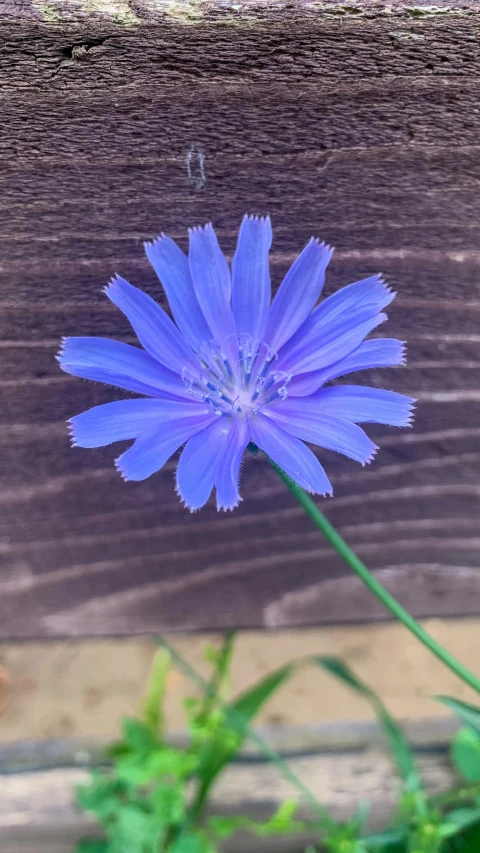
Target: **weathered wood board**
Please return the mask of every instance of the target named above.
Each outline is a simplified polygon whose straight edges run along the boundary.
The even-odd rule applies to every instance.
[[[116,397],[114,392],[60,374],[54,358],[60,336],[71,334],[104,334],[130,341],[128,324],[100,292],[116,270],[157,297],[161,293],[143,255],[141,242],[164,230],[185,245],[186,226],[212,220],[230,254],[243,212],[271,213],[276,233],[272,263],[275,282],[312,233],[337,246],[326,291],[380,270],[399,293],[384,333],[409,340],[409,367],[363,377],[420,398],[414,426],[410,431],[369,428],[382,450],[367,469],[321,452],[337,496],[321,503],[329,518],[400,599],[419,615],[480,613],[480,386],[480,10],[478,2],[421,3],[333,2],[116,2],[0,2],[0,359],[0,504],[0,635],[7,637],[99,635],[181,629],[298,625],[379,618],[384,615],[346,572],[263,461],[246,459],[242,476],[243,503],[235,513],[218,515],[212,505],[192,516],[181,507],[173,491],[173,462],[148,482],[123,484],[111,463],[116,450],[70,450],[64,419],[90,406]]]
[[[49,748],[49,742],[11,746],[0,750],[0,779],[2,787],[0,806],[0,830],[3,844],[1,853],[70,853],[79,837],[91,837],[100,831],[91,818],[77,810],[74,799],[74,788],[89,778],[85,768],[79,766],[98,756],[99,745],[64,741]],[[361,802],[370,802],[368,829],[374,831],[385,827],[397,806],[399,783],[376,724],[330,724],[309,730],[295,728],[265,732],[269,742],[287,756],[289,765],[336,820],[345,821],[351,818]],[[292,794],[291,786],[270,763],[263,761],[247,748],[240,762],[230,766],[220,779],[210,806],[213,814],[242,814],[265,820]],[[427,720],[407,726],[407,735],[413,735],[416,758],[428,791],[437,795],[459,783],[449,761],[447,744],[454,729],[453,721]],[[302,853],[307,843],[319,842],[316,833],[308,837],[255,838],[254,849],[260,853]],[[248,853],[253,849],[250,835],[237,835],[221,849],[226,853]],[[290,751],[287,741],[303,743],[303,748]],[[301,813],[304,818],[314,817],[301,802]],[[55,769],[48,761],[48,755],[57,759]],[[42,750],[47,761],[41,762]],[[72,754],[67,764],[69,748]]]

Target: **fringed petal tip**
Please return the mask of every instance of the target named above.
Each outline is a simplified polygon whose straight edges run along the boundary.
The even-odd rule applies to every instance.
[[[75,424],[75,418],[71,418],[66,421],[68,433],[70,441],[71,447],[75,447],[79,446],[77,439]]]
[[[407,345],[405,341],[399,341],[400,347],[399,358],[395,366],[405,366],[407,363]]]
[[[162,242],[166,235],[162,231],[160,234],[150,239],[143,242],[143,246],[146,251],[147,248],[156,247]]]
[[[331,258],[334,252],[334,247],[331,246],[324,241],[320,241],[320,239],[312,236],[308,242],[307,246],[314,244],[316,247],[327,255],[328,255],[328,263]]]
[[[125,474],[121,463],[122,455],[118,457],[114,460],[114,464],[115,468],[125,482],[132,482],[134,481]]]
[[[112,296],[120,291],[120,293],[126,289],[129,291],[135,291],[138,289],[133,286],[125,279],[116,272],[110,279],[107,285],[101,290],[105,295],[113,301]]]
[[[379,307],[386,307],[397,297],[397,293],[387,282],[383,274],[384,273],[378,273],[369,279],[370,282],[376,282],[373,286],[373,293],[378,287],[384,295],[382,303]]]
[[[402,426],[409,427],[413,426],[414,414],[417,407],[416,404],[419,400],[416,398],[405,397],[405,421]]]
[[[62,371],[71,375],[78,376],[77,372],[79,364],[78,355],[75,351],[72,354],[72,348],[74,348],[76,339],[71,337],[62,337],[59,349],[57,353],[54,357],[58,363]]]
[[[193,226],[188,229],[188,234],[191,236],[199,234],[206,234],[214,231],[213,222],[208,222],[203,225],[199,225]],[[245,214],[242,220],[260,224],[271,223],[270,215]],[[144,246],[153,245],[157,246],[160,241],[166,236],[162,232],[161,236],[149,244],[145,242]]]
[[[394,354],[388,360],[384,360],[378,365],[373,363],[365,365],[361,364],[357,365],[353,362],[353,369],[350,369],[349,363],[349,372],[358,372],[356,370],[384,368],[393,368],[406,366],[407,362],[407,341],[393,340],[382,338],[372,337],[364,341],[364,347],[359,347],[358,353],[362,349],[373,344],[379,344],[383,343],[395,346]],[[350,362],[350,357],[348,356],[343,360],[347,363]],[[355,359],[356,351],[350,355]],[[332,379],[338,377],[332,375]],[[344,375],[340,372],[339,376]],[[341,368],[341,361],[339,365]]]
[[[113,290],[117,289],[119,285],[122,280],[118,274],[114,274],[108,282],[108,284],[102,288],[102,292],[109,297]]]
[[[68,336],[63,336],[61,340],[59,349],[55,356],[55,359],[59,364],[62,370],[69,372],[67,368],[66,359],[68,347],[68,343],[70,339]]]
[[[183,508],[188,510],[192,514],[198,512],[205,506],[208,501],[200,506],[190,506],[184,499],[180,492],[177,484],[175,484],[175,492],[180,501]],[[241,502],[243,502],[243,498],[239,495],[237,501],[228,506],[224,505],[220,505],[218,501],[218,496],[216,502],[216,507],[217,511],[226,512],[232,511],[238,507]]]
[[[417,407],[415,404],[417,403],[417,398],[409,398],[411,402],[407,406],[406,415],[406,419],[404,425],[405,427],[409,428],[413,426],[414,416],[415,411]]]
[[[200,506],[193,507],[188,504],[185,500],[180,492],[178,487],[178,483],[175,483],[174,490],[178,498],[183,509],[189,510],[190,514],[194,514],[198,512],[202,509],[205,504],[203,504]]]
[[[395,291],[382,280],[382,283],[384,287],[386,295],[387,296],[389,301],[385,304],[385,308],[393,302],[397,295],[397,292]]]
[[[333,497],[333,486],[330,491],[321,492],[317,491],[313,488],[307,487],[306,484],[302,484],[301,487],[306,493],[313,495],[317,495],[324,498]],[[294,478],[287,474],[289,480],[296,485],[299,485]],[[264,454],[267,460],[271,463],[274,461],[263,451]],[[276,463],[273,464],[276,465]]]
[[[254,223],[262,224],[271,223],[271,220],[269,215],[248,214],[244,214],[243,221],[246,221]]]
[[[199,234],[206,234],[214,231],[212,222],[208,222],[203,225],[192,226],[188,230],[189,235],[191,236]]]
[[[309,494],[314,495],[316,495],[323,498],[333,498],[333,487],[331,491],[323,492],[324,493],[317,492],[313,489],[308,489],[303,486],[302,488]]]
[[[230,505],[226,506],[227,505],[220,505],[217,497],[217,501],[216,505],[217,511],[226,512],[228,512],[232,511],[238,507],[241,502],[243,502],[243,498],[240,496],[238,496],[238,500]]]
[[[165,242],[171,240],[163,231],[159,235],[149,240],[143,242],[143,246],[144,250],[149,258],[149,251],[156,250],[160,249]]]
[[[374,459],[379,449],[379,445],[374,445],[374,448],[368,458],[360,463],[363,467],[370,464]]]

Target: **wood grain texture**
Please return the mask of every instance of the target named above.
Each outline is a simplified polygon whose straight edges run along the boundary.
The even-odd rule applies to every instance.
[[[409,365],[402,370],[374,372],[361,378],[420,398],[413,430],[368,429],[382,447],[375,462],[365,470],[332,454],[320,453],[334,484],[336,498],[321,503],[330,518],[394,593],[419,616],[480,613],[480,423],[480,144],[480,13],[476,3],[438,4],[435,15],[422,3],[393,3],[388,13],[365,1],[354,14],[337,3],[243,4],[241,9],[216,3],[145,3],[0,3],[0,360],[0,507],[0,635],[4,637],[136,633],[162,630],[297,625],[381,618],[385,616],[333,555],[262,460],[246,459],[242,474],[243,505],[233,514],[217,515],[212,505],[192,517],[181,508],[173,490],[174,460],[147,482],[123,484],[111,464],[117,450],[70,450],[64,420],[91,405],[116,398],[113,391],[60,374],[53,357],[62,334],[109,335],[131,341],[129,325],[100,292],[116,270],[160,299],[160,291],[142,253],[142,241],[165,230],[184,245],[187,225],[213,220],[227,254],[233,252],[239,220],[245,211],[272,214],[275,232],[272,267],[275,284],[312,232],[337,246],[326,292],[380,270],[399,293],[384,333],[409,339]]]
[[[371,803],[368,827],[372,830],[383,828],[391,817],[398,799],[398,781],[392,769],[392,763],[376,724],[358,724],[317,726],[314,732],[294,727],[285,734],[281,728],[264,732],[264,736],[288,759],[289,767],[338,821],[348,821],[362,800]],[[2,797],[0,803],[0,830],[2,834],[2,853],[69,853],[80,836],[93,836],[98,829],[91,818],[79,813],[74,804],[74,787],[88,779],[86,770],[79,765],[98,755],[98,744],[81,743],[69,765],[53,768],[51,763],[37,764],[36,773],[20,762],[21,772],[13,757],[14,746],[0,751],[0,778],[2,783]],[[228,767],[215,790],[211,808],[216,814],[247,814],[257,819],[267,819],[281,803],[292,796],[292,789],[273,766],[254,753],[249,753],[248,748],[241,761]],[[457,782],[449,762],[447,740],[451,738],[452,728],[451,721],[430,720],[416,723],[407,727],[407,734],[414,734],[413,744],[420,771],[428,789],[432,794],[447,790]],[[308,842],[318,841],[314,836],[304,838],[298,837],[255,839],[255,849],[262,853],[301,853]],[[246,835],[237,835],[222,849],[227,853],[248,853],[252,848],[252,838]],[[34,766],[42,751],[42,744],[17,745],[17,756],[24,760],[29,751]],[[52,747],[46,742],[44,749],[45,757],[66,758],[68,741]],[[312,818],[301,804],[302,816]],[[69,750],[74,751],[76,744],[71,742]]]

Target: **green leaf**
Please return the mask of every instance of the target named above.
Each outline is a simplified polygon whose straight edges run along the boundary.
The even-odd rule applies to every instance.
[[[110,831],[110,835],[115,850],[124,851],[130,853],[149,853],[161,849],[166,823],[161,815],[148,813],[136,805],[124,804],[119,813],[117,821]]]
[[[230,631],[225,635],[222,647],[218,650],[212,646],[207,647],[206,654],[207,658],[213,666],[213,670],[204,704],[204,713],[207,714],[215,702],[216,696],[226,700],[229,692],[229,678],[231,662],[233,654],[236,632]]]
[[[208,825],[212,832],[221,840],[227,839],[238,830],[245,829],[262,837],[285,834],[289,835],[305,830],[305,823],[294,820],[294,815],[298,807],[297,801],[285,801],[278,809],[270,819],[264,822],[257,822],[247,817],[239,816],[213,817],[208,820]]]
[[[370,803],[367,801],[361,801],[357,809],[352,818],[348,822],[353,831],[358,835],[363,829],[368,819],[370,811]]]
[[[129,746],[132,751],[140,755],[144,755],[158,747],[158,741],[150,727],[143,722],[134,718],[124,717],[121,721],[121,727],[125,743]]]
[[[198,761],[197,757],[186,752],[170,747],[162,746],[156,748],[142,756],[131,754],[117,760],[116,770],[118,778],[130,785],[143,786],[159,778],[166,777],[173,779],[185,778],[193,772]]]
[[[203,650],[203,654],[206,661],[213,667],[217,667],[219,659],[220,654],[218,650],[213,643],[206,643]]]
[[[118,758],[123,757],[131,752],[131,747],[123,741],[116,741],[111,744],[105,748],[104,753],[106,758],[110,759],[114,761]]]
[[[348,823],[344,825],[339,825],[337,831],[328,836],[324,841],[325,847],[330,853],[368,853],[364,840],[358,837],[352,828]]]
[[[94,813],[102,824],[107,825],[119,809],[121,804],[121,799],[125,795],[126,789],[122,782],[106,773],[99,771],[92,771],[91,781],[87,784],[78,786],[76,790],[76,796],[79,807],[86,811],[90,811]]]
[[[95,839],[83,839],[74,847],[73,853],[108,853],[109,845],[107,840]]]
[[[440,695],[435,697],[434,698],[446,706],[465,724],[471,727],[480,735],[480,708],[469,703],[447,696]]]
[[[242,737],[250,736],[261,748],[281,773],[301,794],[311,805],[316,814],[321,825],[327,828],[334,823],[328,812],[289,767],[282,757],[258,734],[242,721]],[[167,642],[164,637],[158,637],[159,643],[169,649],[173,660],[195,683],[201,687],[204,694],[209,692],[208,682],[177,652]],[[189,819],[197,819],[202,812],[204,804],[198,792],[192,803],[192,807],[189,814]],[[221,698],[216,697],[216,704],[223,713],[224,718],[229,711],[229,707]],[[191,748],[196,748],[198,744],[194,741]],[[296,666],[292,663],[290,672]],[[198,775],[202,773],[199,768]]]
[[[186,789],[183,782],[170,784],[161,784],[153,789],[149,795],[149,799],[155,812],[163,816],[166,822],[171,825],[180,825],[185,820],[186,810]]]
[[[264,826],[274,827],[281,830],[290,825],[298,809],[298,804],[296,800],[287,800],[279,806],[275,813]]]
[[[217,853],[205,836],[199,832],[195,833],[183,833],[169,848],[169,853]]]
[[[242,734],[242,742],[246,735],[246,725],[256,716],[263,706],[271,697],[291,676],[296,668],[295,661],[282,667],[265,677],[239,696],[230,706],[235,712],[228,717],[229,726],[236,729]]]
[[[447,839],[442,847],[442,853],[477,853],[480,849],[480,821],[459,831],[454,835]]]
[[[224,767],[233,759],[248,734],[248,724],[274,692],[284,683],[294,670],[294,664],[289,664],[268,675],[238,697],[232,704],[224,706],[220,711],[213,706],[211,712],[214,723],[213,728],[209,731],[209,717],[204,722],[208,736],[204,745],[199,754],[199,764],[196,772],[201,782],[192,805],[192,815],[195,820],[201,815],[208,797],[211,786]]]
[[[219,649],[211,644],[207,645],[204,653],[208,662],[212,665],[213,669],[209,682],[205,684],[204,694],[201,699],[187,698],[184,703],[188,718],[189,725],[194,741],[210,739],[210,732],[217,727],[224,715],[219,705],[219,700],[223,701],[227,698],[230,688],[229,680],[230,666],[234,648],[235,632],[230,630],[225,636],[222,645]]]
[[[389,829],[371,835],[365,836],[363,840],[368,851],[376,851],[376,853],[405,853],[407,841],[407,827]]]
[[[165,690],[166,679],[169,671],[170,663],[170,653],[164,648],[160,648],[156,653],[154,657],[149,680],[143,702],[143,718],[147,726],[157,735],[161,735],[163,730],[163,711],[162,707]]]
[[[304,828],[304,824],[294,818],[298,808],[298,804],[296,800],[289,800],[280,805],[280,806],[270,819],[262,824],[258,824],[252,827],[255,833],[264,837],[281,834],[293,834],[297,832],[301,832]]]
[[[480,736],[472,729],[466,727],[458,730],[454,735],[451,747],[451,756],[454,764],[461,776],[469,782],[475,782],[480,781]]]
[[[241,829],[250,828],[252,822],[249,818],[240,816],[215,816],[208,819],[207,824],[210,830],[218,839],[223,840],[230,838],[234,833]]]
[[[370,702],[384,731],[401,777],[404,781],[409,791],[423,791],[423,785],[417,769],[413,753],[403,732],[386,708],[381,700],[373,690],[354,674],[352,670],[339,658],[331,656],[310,656],[310,661],[331,674],[361,695]]]
[[[457,809],[449,813],[440,827],[441,837],[447,838],[458,833],[458,832],[476,824],[480,821],[480,809],[475,807],[469,808]]]
[[[246,738],[248,724],[256,715],[265,703],[291,675],[294,670],[294,663],[284,666],[262,679],[251,688],[242,693],[231,705],[225,707],[223,714],[224,720],[217,733],[213,733],[201,758],[200,764],[197,772],[202,781],[197,799],[197,808],[202,808],[211,785],[223,768],[232,760]]]

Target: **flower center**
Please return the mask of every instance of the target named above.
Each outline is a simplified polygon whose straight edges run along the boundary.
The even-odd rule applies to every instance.
[[[216,415],[247,417],[256,413],[277,398],[285,399],[287,395],[286,387],[291,378],[290,374],[270,368],[278,355],[264,342],[254,341],[252,337],[247,335],[241,335],[229,342],[229,355],[227,356],[218,342],[214,340],[203,343],[197,354],[199,369],[197,373],[189,367],[183,370],[182,377],[191,394],[201,400],[210,403]]]

